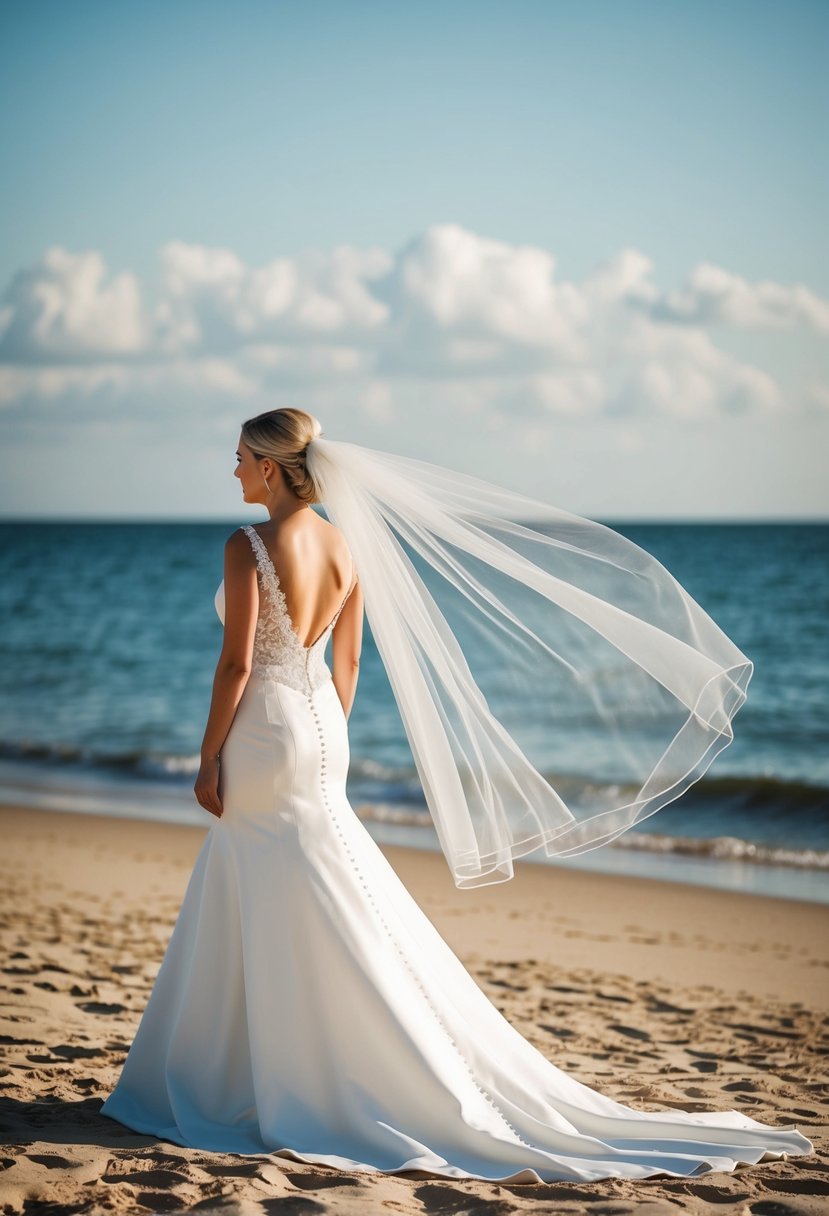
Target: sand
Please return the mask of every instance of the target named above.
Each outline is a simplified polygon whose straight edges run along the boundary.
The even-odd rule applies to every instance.
[[[589,1085],[641,1109],[742,1110],[771,1125],[795,1124],[815,1145],[815,1153],[695,1178],[525,1185],[347,1173],[302,1163],[249,1160],[183,1148],[133,1133],[98,1113],[113,1084],[150,991],[204,830],[126,820],[0,808],[2,842],[3,1038],[0,1210],[5,1213],[172,1212],[300,1216],[329,1212],[367,1216],[375,1212],[502,1216],[512,1213],[590,1213],[594,1216],[712,1212],[758,1216],[829,1212],[829,1015],[829,907],[809,903],[519,863],[512,883],[457,892],[442,856],[389,847],[383,850],[421,906],[496,1006],[545,1056]]]

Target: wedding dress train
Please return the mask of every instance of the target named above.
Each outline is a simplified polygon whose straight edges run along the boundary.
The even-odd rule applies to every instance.
[[[246,526],[260,577],[260,612],[254,643],[252,671],[221,754],[222,817],[213,821],[201,848],[159,974],[117,1084],[102,1112],[135,1130],[187,1146],[223,1152],[286,1157],[358,1171],[419,1171],[455,1178],[540,1181],[687,1176],[814,1150],[794,1125],[771,1127],[735,1110],[716,1112],[638,1111],[603,1095],[560,1070],[531,1045],[494,1007],[414,901],[345,798],[349,750],[346,720],[323,655],[337,616],[311,647],[303,647],[292,626],[274,568],[257,530]],[[215,606],[224,620],[222,585]]]

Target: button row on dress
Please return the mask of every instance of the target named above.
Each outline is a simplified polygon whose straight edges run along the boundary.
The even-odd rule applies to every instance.
[[[399,944],[393,937],[384,922],[384,926],[387,930],[404,963],[414,979],[416,984],[423,994],[429,1006],[440,1025],[449,1042],[455,1049],[462,1060],[478,1092],[483,1096],[506,1126],[519,1142],[529,1148],[535,1147],[520,1135],[517,1130],[510,1122],[489,1094],[479,1083],[472,1070],[471,1066],[455,1040],[449,1033],[435,1007],[424,985],[415,972]]]
[[[325,742],[317,711],[309,692],[308,698],[320,739],[321,757],[321,783],[323,800],[349,859],[361,884],[366,892],[378,920],[425,999],[426,1003],[447,1039],[464,1064],[476,1089],[486,1100],[518,1142],[529,1148],[535,1147],[520,1135],[497,1105],[491,1096],[479,1083],[468,1060],[446,1027],[430,996],[382,914],[346,839],[342,826],[334,815],[328,799],[328,793],[324,778],[325,770]]]

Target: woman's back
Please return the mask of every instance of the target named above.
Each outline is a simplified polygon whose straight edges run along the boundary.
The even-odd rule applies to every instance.
[[[255,530],[264,544],[277,575],[294,630],[303,646],[309,646],[321,636],[337,613],[354,580],[355,572],[347,544],[340,530],[309,509],[296,512],[275,525],[271,522],[255,525]]]

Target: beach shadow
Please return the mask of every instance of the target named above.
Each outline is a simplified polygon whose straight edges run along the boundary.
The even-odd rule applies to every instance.
[[[61,1144],[65,1145],[82,1144],[111,1148],[146,1148],[163,1142],[152,1136],[139,1134],[99,1113],[104,1101],[97,1096],[70,1102],[55,1098],[27,1101],[6,1097],[0,1099],[0,1143],[25,1145],[35,1143]]]

